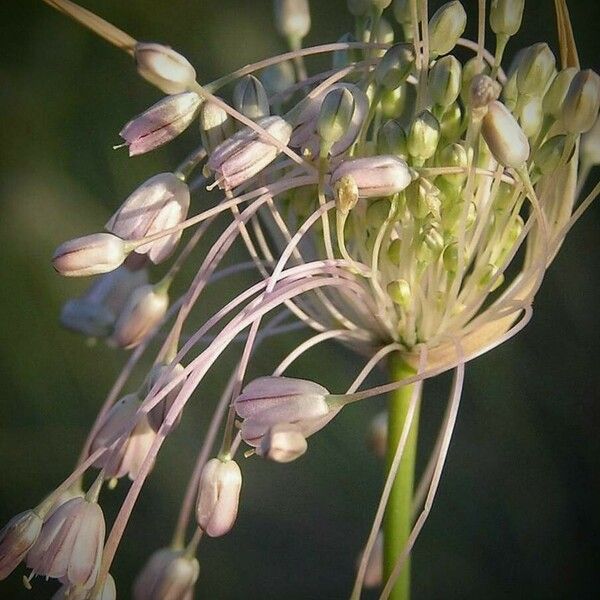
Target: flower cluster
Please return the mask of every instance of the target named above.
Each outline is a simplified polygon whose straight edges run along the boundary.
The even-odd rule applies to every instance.
[[[132,157],[170,142],[193,124],[200,127],[200,142],[174,171],[154,175],[133,191],[99,232],[62,243],[51,260],[56,271],[68,277],[97,276],[84,296],[67,301],[60,316],[64,327],[119,347],[135,350],[97,417],[73,474],[35,508],[16,516],[0,534],[0,578],[6,577],[22,560],[36,574],[60,580],[59,598],[115,598],[115,585],[108,572],[134,504],[167,436],[177,424],[194,391],[227,347],[242,338],[244,349],[216,407],[186,493],[172,543],[153,554],[134,584],[135,599],[191,598],[200,571],[196,553],[203,534],[218,538],[233,529],[240,503],[242,470],[234,458],[242,441],[251,448],[245,453],[286,464],[307,452],[307,438],[321,429],[347,404],[403,388],[412,392],[395,440],[384,414],[372,427],[370,438],[377,455],[390,457],[388,478],[369,540],[359,562],[353,598],[359,598],[363,584],[379,585],[386,576],[382,599],[391,592],[433,502],[460,398],[465,363],[505,341],[525,326],[545,272],[573,224],[594,199],[599,187],[583,200],[578,198],[591,167],[600,162],[600,79],[594,72],[580,69],[565,1],[557,1],[559,57],[544,42],[519,50],[507,72],[502,68],[504,51],[521,26],[524,0],[492,0],[487,16],[495,38],[495,52],[485,49],[486,3],[481,3],[478,40],[463,39],[468,16],[459,1],[448,2],[430,17],[424,0],[347,0],[356,28],[331,44],[302,48],[311,23],[308,0],[274,0],[276,28],[291,50],[202,85],[189,61],[173,49],[158,43],[142,43],[69,0],[45,0],[132,56],[138,74],[166,95],[124,126],[120,133]],[[422,380],[456,368],[447,415],[413,504],[424,507],[397,555],[381,557],[390,551],[378,531],[407,444]],[[368,358],[365,366],[345,390],[334,394],[313,381],[283,376],[300,355],[333,338]],[[188,330],[189,318],[208,284],[218,277],[237,274],[249,264],[217,270],[231,246],[241,240],[260,279],[243,292],[228,300],[199,328]],[[266,376],[245,383],[248,363],[261,340],[299,325],[315,331]],[[196,244],[221,213],[232,215],[181,297],[171,302],[169,291]],[[127,474],[132,483],[106,542],[104,517],[97,500],[105,480],[114,485]],[[163,342],[141,387],[122,395],[135,365],[154,339]],[[386,359],[403,364],[402,373],[387,385],[360,389],[370,372]],[[304,57],[330,52],[332,68],[308,75]],[[208,185],[215,202],[189,217],[195,191]],[[160,280],[152,283],[154,265],[165,263],[175,254],[187,229],[194,230]],[[82,491],[83,475],[93,467],[101,470],[86,494]],[[220,430],[223,438],[218,456],[209,455]],[[187,541],[189,519],[195,511],[196,531]]]

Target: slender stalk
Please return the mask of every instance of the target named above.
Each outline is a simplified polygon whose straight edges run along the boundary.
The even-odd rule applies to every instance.
[[[384,518],[384,582],[391,574],[398,557],[405,546],[411,530],[411,508],[413,492],[415,459],[418,434],[418,407],[408,436],[401,461],[390,494]],[[390,394],[388,406],[388,431],[387,464],[389,469],[398,445],[413,393],[413,384],[399,388]],[[410,563],[408,559],[389,596],[393,600],[408,600],[410,596]],[[414,370],[402,359],[401,354],[395,353],[390,358],[390,374],[393,381],[399,381],[414,374]]]

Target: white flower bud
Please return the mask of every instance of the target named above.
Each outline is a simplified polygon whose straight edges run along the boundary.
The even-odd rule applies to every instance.
[[[286,463],[294,461],[305,453],[307,449],[307,441],[299,427],[295,425],[287,423],[282,423],[271,427],[266,435],[265,434],[256,450],[258,455],[273,461],[281,463]]]
[[[42,527],[42,518],[32,510],[27,510],[17,515],[10,520],[0,532],[0,581],[5,579],[19,565],[38,538]]]
[[[196,79],[196,71],[186,58],[169,47],[155,43],[137,43],[134,49],[134,57],[139,74],[145,79],[167,94],[177,94],[185,91],[193,85]]]
[[[525,0],[491,0],[490,11],[490,17],[489,15],[491,29],[498,35],[514,36],[521,26]]]
[[[270,66],[264,69],[261,73],[259,77],[266,91],[270,95],[280,94],[284,92],[295,83],[296,78],[293,66],[290,61],[285,61]]]
[[[415,58],[414,45],[402,43],[403,44],[397,44],[389,48],[379,62],[375,70],[375,79],[379,85],[388,90],[397,89],[408,77],[414,64]]]
[[[261,81],[252,75],[249,75],[239,80],[234,89],[233,97],[233,101],[235,108],[247,117],[254,120],[269,116],[270,112],[268,97]]]
[[[501,164],[507,167],[519,168],[525,164],[529,156],[530,150],[529,143],[521,128],[509,110],[500,101],[495,101],[489,104],[487,115],[483,118],[482,127],[482,134],[494,158]]]
[[[454,56],[449,55],[443,57],[436,61],[429,74],[429,90],[433,103],[445,109],[453,103],[458,97],[461,86],[461,64]]]
[[[398,121],[390,119],[379,130],[377,142],[377,149],[379,154],[388,154],[398,156],[402,158],[406,158],[408,154],[407,146],[406,133]]]
[[[282,37],[288,38],[294,40],[301,40],[308,34],[311,24],[310,12],[308,0],[274,0],[275,25],[278,32]]]
[[[563,70],[559,72],[552,82],[544,96],[542,105],[544,113],[551,116],[555,119],[559,119],[561,115],[565,99],[571,83],[577,72],[576,68],[572,67]]]
[[[570,85],[564,101],[562,116],[562,123],[567,131],[574,134],[580,134],[589,131],[597,120],[600,107],[600,77],[593,71],[588,69],[577,73],[574,77]]]
[[[54,269],[63,276],[76,277],[95,275],[112,271],[121,265],[126,258],[127,254],[123,240],[113,235],[106,233],[97,233],[67,241],[57,248],[52,259]]]
[[[411,125],[407,140],[408,151],[413,157],[419,161],[424,161],[431,157],[435,154],[440,137],[440,126],[438,121],[431,112],[425,110],[415,117]]]
[[[542,97],[550,80],[553,75],[555,67],[555,58],[547,43],[537,43],[526,49],[517,71],[517,86],[519,93]]]
[[[200,129],[203,146],[206,151],[210,154],[222,143],[235,133],[235,124],[229,114],[221,107],[210,101],[207,101],[202,104],[199,114]]]
[[[317,131],[324,142],[332,145],[342,139],[351,125],[355,110],[355,105],[354,96],[347,88],[341,87],[332,90],[326,95],[321,105],[319,115],[317,121]]]
[[[219,459],[215,458],[207,462],[203,469],[199,487],[196,515],[199,526],[211,537],[218,537],[224,535],[230,531],[236,520],[242,483],[242,474],[236,462],[231,460],[224,462]]]
[[[458,40],[464,31],[466,26],[467,18],[466,13],[462,5],[458,0],[454,0],[445,4],[438,9],[431,18],[429,22],[429,48],[432,56],[439,56],[449,53],[455,46]]]
[[[394,31],[388,20],[382,17],[378,20],[377,28],[373,39],[371,41],[371,32],[373,28],[373,20],[370,16],[366,21],[363,30],[362,41],[366,43],[371,42],[379,44],[392,44],[395,36]],[[382,49],[380,50],[371,50],[375,55],[381,57],[385,54],[386,50]]]

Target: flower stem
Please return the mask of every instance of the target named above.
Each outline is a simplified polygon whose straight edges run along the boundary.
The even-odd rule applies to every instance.
[[[384,518],[384,582],[389,577],[407,541],[411,528],[411,506],[413,493],[415,460],[418,434],[418,408],[417,408],[407,440],[399,467],[389,498]],[[387,463],[388,469],[393,459],[402,431],[413,391],[413,384],[399,388],[391,393],[388,402],[388,430]],[[410,560],[408,559],[389,596],[390,600],[408,600],[410,596]],[[391,377],[395,382],[415,374],[414,369],[408,365],[397,352],[391,355],[389,366]]]

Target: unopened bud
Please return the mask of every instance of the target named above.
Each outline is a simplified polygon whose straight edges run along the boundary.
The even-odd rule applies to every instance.
[[[233,101],[235,108],[247,117],[254,120],[264,117],[269,116],[270,112],[268,97],[263,85],[254,75],[247,75],[236,83],[233,94]]]
[[[488,111],[482,121],[482,134],[494,158],[501,164],[507,167],[518,168],[523,166],[529,157],[530,149],[528,140],[514,117],[506,107],[500,101],[493,101],[488,107]]]
[[[386,155],[371,157],[345,160],[335,169],[331,176],[332,186],[344,176],[351,176],[357,184],[359,198],[368,198],[392,195],[401,191],[407,187],[412,179],[411,174],[405,161],[396,156]]]
[[[373,28],[373,18],[368,18],[364,27],[362,40],[366,43],[371,42],[378,44],[392,44],[394,40],[394,31],[389,21],[382,17],[378,21],[373,39],[371,39],[371,32]],[[374,50],[373,53],[381,58],[385,54],[386,50],[382,49],[380,50]]]
[[[423,219],[431,214],[434,218],[439,219],[441,202],[439,198],[440,190],[428,180],[424,178],[419,178],[416,183],[407,190],[407,205],[411,213],[418,219]]]
[[[127,255],[124,242],[117,236],[107,233],[97,233],[68,241],[59,246],[53,255],[52,262],[54,269],[63,276],[76,277],[95,275],[112,271],[122,264]]]
[[[471,99],[471,88],[474,78],[479,75],[489,75],[490,71],[489,66],[484,60],[475,56],[467,61],[464,65],[462,69],[461,82],[462,80],[460,94],[464,104],[466,105],[470,103]]]
[[[196,514],[198,525],[211,537],[218,537],[224,535],[230,531],[236,520],[242,483],[242,475],[238,465],[233,459],[225,462],[215,458],[207,462],[202,471],[199,487]]]
[[[332,145],[342,139],[346,133],[352,121],[355,110],[355,102],[353,94],[346,87],[341,87],[328,92],[321,105],[317,123],[317,131],[322,140],[328,144]]]
[[[128,349],[135,347],[145,339],[162,321],[168,308],[169,300],[167,291],[152,285],[143,285],[134,292],[117,320],[111,340],[116,346]]]
[[[478,74],[473,77],[470,86],[470,104],[473,109],[477,109],[486,108],[490,102],[497,100],[500,94],[501,88],[497,81],[494,80],[486,74]]]
[[[525,135],[529,138],[533,138],[539,133],[542,126],[544,117],[541,98],[537,96],[533,96],[526,99],[520,108],[519,123]]]
[[[559,119],[562,114],[563,105],[570,85],[574,77],[578,71],[573,67],[569,67],[559,72],[553,80],[543,98],[543,112],[547,115],[549,115],[555,119]]]
[[[390,261],[394,266],[400,266],[401,256],[402,242],[400,238],[395,238],[390,244],[387,252],[387,256]]]
[[[504,280],[504,275],[499,273],[498,267],[492,264],[489,264],[484,267],[481,275],[479,279],[478,283],[481,288],[486,288],[491,284],[489,291],[492,292],[499,288],[503,284]]]
[[[449,53],[455,46],[466,27],[467,16],[462,4],[457,0],[445,4],[438,9],[431,18],[429,22],[429,44],[430,54],[435,57]]]
[[[32,510],[27,510],[17,515],[10,520],[0,532],[0,581],[5,579],[19,565],[38,538],[42,527],[42,519],[37,513]]]
[[[565,150],[566,142],[566,136],[562,135],[557,135],[547,140],[535,153],[534,160],[536,165],[544,175],[549,175],[559,166]]]
[[[275,25],[278,32],[282,37],[288,38],[294,40],[301,40],[308,34],[311,24],[310,12],[308,0],[274,0]]]
[[[415,117],[411,125],[407,140],[409,154],[419,161],[423,162],[435,154],[440,136],[440,126],[438,121],[429,111],[425,110]]]
[[[134,49],[134,57],[138,72],[141,76],[167,94],[177,94],[185,91],[195,83],[196,71],[186,58],[168,46],[155,43],[137,43]]]
[[[457,188],[462,185],[466,179],[467,175],[468,155],[464,146],[459,143],[452,143],[443,148],[439,154],[438,163],[439,167],[457,167],[464,168],[464,172],[452,174],[445,174],[439,177]]]
[[[243,183],[261,171],[277,157],[281,151],[262,135],[250,128],[244,128],[218,146],[211,155],[207,164],[210,170],[216,172],[219,186],[226,189],[232,189]],[[288,144],[292,131],[292,126],[280,117],[272,116],[258,120],[257,124],[284,145]]]
[[[388,154],[406,158],[408,154],[406,135],[401,125],[396,120],[388,120],[379,131],[377,141],[377,149],[379,154]]]
[[[600,77],[593,71],[588,69],[578,72],[574,77],[569,87],[564,103],[562,115],[562,123],[567,131],[573,134],[580,134],[589,131],[597,120],[600,107]]]
[[[200,129],[203,146],[210,155],[215,149],[219,145],[232,136],[235,132],[235,126],[231,117],[224,109],[212,102],[207,101],[202,104],[199,114]]]
[[[457,242],[452,242],[445,247],[442,254],[442,259],[444,267],[449,273],[453,273],[457,272],[459,255]]]
[[[299,427],[295,425],[287,423],[281,423],[272,427],[262,439],[260,444],[256,449],[257,454],[272,461],[282,463],[288,463],[294,461],[305,453],[307,449],[307,441]]]
[[[335,182],[334,188],[336,197],[336,205],[339,211],[343,214],[348,214],[354,207],[358,201],[359,197],[359,192],[357,184],[354,178],[349,175],[345,175]]]
[[[514,36],[521,26],[525,0],[491,0],[490,13],[490,25],[492,30],[498,35]]]
[[[166,97],[155,104],[143,113],[127,123],[119,133],[120,137],[125,140],[130,156],[143,154],[161,146],[171,141],[189,127],[196,115],[201,103],[200,97],[195,92],[186,92]]]
[[[443,57],[436,61],[429,74],[429,89],[431,97],[433,103],[445,109],[453,103],[458,97],[461,85],[461,66],[459,61],[452,55],[448,55]]]
[[[379,62],[375,70],[375,79],[380,86],[389,90],[398,88],[408,77],[414,64],[415,58],[414,45],[401,43],[403,44],[397,44],[389,48]]]
[[[186,219],[190,202],[190,193],[187,184],[171,173],[162,173],[152,177],[135,190],[125,201],[108,222],[105,227],[108,231],[126,240],[137,240],[154,235],[178,225]],[[161,263],[169,257],[175,249],[183,232],[179,231],[137,247],[135,251],[139,254],[145,254],[155,264]]]
[[[541,97],[544,93],[549,82],[554,72],[556,60],[552,52],[546,43],[536,43],[525,50],[517,72],[517,86],[519,93]]]
[[[402,25],[412,24],[411,0],[394,0],[393,5],[393,12],[397,22]]]
[[[582,136],[581,143],[581,152],[582,162],[586,163],[592,166],[600,164],[600,119],[597,119],[592,129]]]
[[[355,16],[362,16],[366,15],[371,7],[371,0],[347,0],[347,7],[350,13]]]
[[[440,122],[440,131],[443,138],[447,141],[453,141],[458,140],[464,130],[463,121],[463,114],[458,102],[456,102],[446,110],[443,115]]]
[[[285,61],[269,66],[263,70],[260,75],[260,79],[266,91],[270,95],[281,94],[294,84],[296,80],[293,66],[290,61]]]
[[[387,286],[387,292],[392,301],[399,306],[403,308],[409,308],[412,299],[410,285],[405,279],[399,279],[390,282]]]

